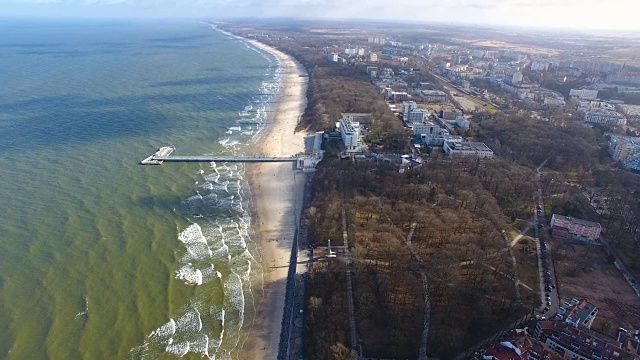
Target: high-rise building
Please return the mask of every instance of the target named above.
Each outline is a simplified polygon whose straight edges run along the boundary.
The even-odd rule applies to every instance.
[[[347,116],[343,116],[339,122],[339,127],[341,138],[347,151],[359,151],[361,143],[360,140],[360,122],[353,121],[353,117]]]

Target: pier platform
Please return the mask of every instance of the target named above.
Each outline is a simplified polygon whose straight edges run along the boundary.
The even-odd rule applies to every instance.
[[[310,155],[301,155],[286,157],[247,156],[227,156],[207,155],[185,156],[169,156],[175,151],[175,147],[169,146],[165,146],[140,162],[141,165],[160,165],[166,162],[218,162],[241,163],[255,163],[259,162],[268,163],[283,163],[288,162],[293,164],[294,169],[301,170],[305,172],[314,171],[318,162],[322,160],[323,155],[323,151],[317,151]]]
[[[157,152],[146,158],[139,163],[142,165],[161,165],[163,161],[164,160],[159,160],[155,158],[165,158],[175,151],[175,147],[169,146],[164,146],[166,147],[161,147]]]

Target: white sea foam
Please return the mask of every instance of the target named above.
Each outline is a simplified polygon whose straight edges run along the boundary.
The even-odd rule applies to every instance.
[[[202,322],[200,317],[200,313],[195,309],[191,309],[183,315],[175,320],[176,328],[177,332],[194,334],[198,332],[202,329]]]
[[[149,337],[156,337],[163,338],[174,335],[176,330],[176,324],[174,320],[170,318],[170,321],[161,326],[155,330],[150,333]]]
[[[212,190],[214,189],[214,185],[210,182],[209,181],[205,181],[200,187],[206,190]]]
[[[209,340],[208,336],[203,334],[204,335],[199,336],[193,341],[190,342],[190,351],[194,353],[198,353],[204,356],[209,357],[209,352],[208,354],[209,346]]]
[[[175,275],[177,279],[183,280],[186,284],[197,285],[202,285],[203,281],[203,274],[199,269],[195,269],[190,263],[183,266],[178,270],[177,270]]]
[[[200,226],[196,223],[190,225],[182,232],[178,236],[179,240],[185,245],[186,251],[185,255],[181,258],[182,266],[180,272],[184,267],[185,272],[180,274],[187,274],[191,269],[186,265],[190,265],[190,261],[202,260],[210,258],[213,254],[212,250],[208,245],[207,241],[203,234]],[[201,279],[201,273],[200,275],[200,281]]]
[[[239,275],[232,272],[227,279],[224,284],[225,296],[232,305],[242,314],[244,311],[244,295],[242,289],[242,281]]]
[[[182,357],[188,353],[189,351],[190,345],[188,341],[184,342],[175,344],[171,344],[167,346],[165,351],[170,354],[174,355],[178,357]]]

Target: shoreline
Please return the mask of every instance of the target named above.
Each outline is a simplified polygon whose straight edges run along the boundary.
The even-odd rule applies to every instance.
[[[245,330],[243,346],[239,350],[239,359],[277,359],[285,302],[285,295],[291,251],[304,196],[305,174],[295,172],[290,163],[253,163],[246,165],[245,172],[251,191],[250,212],[253,218],[253,229],[259,249],[263,274],[262,293],[252,326]],[[306,132],[296,132],[299,117],[305,110],[307,103],[306,94],[308,83],[308,77],[300,77],[307,74],[306,69],[291,56],[260,42],[230,34],[239,38],[257,48],[278,58],[283,71],[277,103],[267,125],[261,134],[251,141],[257,153],[267,156],[288,156],[305,151],[304,139]]]

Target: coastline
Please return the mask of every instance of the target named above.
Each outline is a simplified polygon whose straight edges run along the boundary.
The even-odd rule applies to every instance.
[[[263,289],[253,325],[248,331],[245,342],[239,352],[240,359],[277,359],[285,300],[286,285],[291,251],[304,195],[305,174],[294,171],[290,163],[253,163],[247,164],[245,172],[252,193],[251,208],[254,231],[261,255],[261,264],[263,272]],[[308,77],[300,77],[307,74],[303,66],[292,57],[274,48],[254,40],[242,38],[255,47],[274,55],[279,59],[283,71],[278,102],[270,119],[271,124],[267,126],[262,134],[253,140],[253,145],[256,152],[267,156],[290,156],[304,151],[304,132],[295,132],[299,117],[304,111],[307,105],[306,92],[308,84]]]

